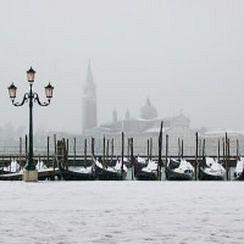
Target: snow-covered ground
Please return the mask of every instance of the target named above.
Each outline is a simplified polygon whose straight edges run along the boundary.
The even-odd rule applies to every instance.
[[[0,182],[0,243],[9,244],[33,244],[48,244],[112,243],[215,243],[244,243],[244,184],[240,182],[142,182],[134,181],[112,182],[95,181],[93,182],[46,182],[34,183],[12,182]]]

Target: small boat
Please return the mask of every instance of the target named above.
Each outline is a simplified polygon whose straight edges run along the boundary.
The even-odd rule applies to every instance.
[[[168,159],[168,162],[166,167],[165,170],[166,179],[169,180],[192,180],[194,175],[194,169],[192,165],[187,161],[182,158],[178,160],[174,159]]]
[[[198,175],[199,180],[224,180],[225,175],[226,171],[219,161],[213,158],[207,157],[205,157],[205,158],[199,166],[199,177]]]
[[[43,161],[38,161],[36,165],[36,169],[38,172],[38,180],[50,180],[61,179],[61,176],[60,171],[58,167],[47,167]]]
[[[95,175],[94,168],[91,166],[86,166],[88,167],[82,166],[77,167],[71,166],[69,166],[68,169],[60,168],[60,172],[64,180],[93,180],[95,179]]]
[[[17,161],[10,161],[12,162],[8,165],[10,166],[6,166],[4,167],[0,170],[0,174],[6,174],[17,173],[21,171],[21,168]]]
[[[0,172],[0,180],[22,180],[22,176],[23,172],[20,166],[17,162],[18,161],[11,161],[10,165],[6,167],[3,167],[2,171],[1,169]]]
[[[127,168],[124,164],[123,167],[123,172],[121,169],[122,165],[122,161],[118,158],[115,163],[115,166],[111,166],[110,167],[111,163],[110,161],[110,165],[101,163],[101,159],[95,159],[94,167],[95,171],[95,175],[98,180],[123,180],[126,178],[127,172]]]
[[[158,165],[155,160],[154,162],[153,160],[149,159],[146,166],[142,167],[141,169],[137,170],[136,175],[135,175],[137,180],[157,180],[157,171]],[[140,163],[143,165],[145,165],[146,164],[146,160],[145,162],[141,161]]]
[[[237,163],[236,166],[234,173],[234,180],[242,180],[240,181],[244,180],[244,158],[242,157],[238,157]]]

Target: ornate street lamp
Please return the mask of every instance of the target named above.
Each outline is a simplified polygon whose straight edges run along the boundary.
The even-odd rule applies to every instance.
[[[23,106],[25,102],[29,102],[29,146],[28,159],[25,168],[23,176],[23,180],[28,181],[37,181],[38,179],[38,173],[37,173],[35,165],[33,161],[33,107],[33,101],[38,103],[41,106],[48,106],[50,103],[51,98],[53,97],[53,93],[54,87],[49,83],[45,88],[45,90],[47,101],[42,103],[39,98],[39,95],[35,92],[33,92],[32,88],[35,78],[35,71],[31,66],[30,69],[26,72],[27,74],[27,79],[29,83],[29,92],[28,92],[24,94],[22,102],[15,102],[17,88],[13,83],[8,87],[9,95],[13,105],[16,106]]]

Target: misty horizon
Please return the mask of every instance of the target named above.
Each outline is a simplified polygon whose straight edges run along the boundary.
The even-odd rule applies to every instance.
[[[5,3],[0,9],[1,31],[0,59],[1,101],[1,118],[0,127],[11,122],[15,128],[22,126],[28,127],[28,106],[17,108],[13,107],[7,93],[7,88],[13,81],[18,88],[16,100],[20,101],[28,88],[25,71],[31,66],[37,71],[34,90],[40,94],[41,99],[45,100],[44,87],[50,81],[54,87],[54,96],[49,107],[45,108],[34,106],[34,130],[61,131],[76,133],[81,133],[81,112],[82,88],[85,82],[88,62],[90,58],[97,92],[98,125],[112,120],[112,112],[116,107],[120,119],[124,117],[127,107],[130,111],[131,117],[137,117],[148,96],[156,109],[160,118],[176,116],[180,110],[191,119],[191,128],[214,127],[238,130],[244,130],[244,117],[241,112],[244,99],[242,93],[244,72],[242,68],[244,55],[242,25],[244,18],[242,12],[244,5],[242,1],[165,1],[123,1],[115,3],[114,1],[44,1],[38,2],[29,0],[21,1],[12,0]]]

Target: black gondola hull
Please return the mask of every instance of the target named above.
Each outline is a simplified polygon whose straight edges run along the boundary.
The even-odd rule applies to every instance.
[[[141,170],[138,172],[137,171],[136,178],[138,180],[157,180],[157,172],[148,172]]]
[[[244,170],[240,175],[236,176],[238,175],[235,173],[234,174],[234,180],[240,181],[244,181]]]
[[[61,176],[64,180],[69,181],[90,180],[95,180],[95,174],[91,172],[92,173],[83,173],[74,171],[67,169],[68,170],[64,169],[60,169]]]
[[[199,172],[198,179],[201,180],[208,180],[219,181],[224,180],[224,176],[222,175],[214,175],[208,174],[203,170],[205,169],[201,167],[199,168]]]
[[[95,163],[95,178],[99,180],[124,180],[126,177],[126,173],[124,170],[122,175],[120,172],[114,172],[107,170],[105,169],[107,168],[102,168],[98,167]]]
[[[166,166],[165,171],[166,178],[167,180],[171,180],[188,181],[193,180],[193,175],[182,173],[176,172],[173,170],[167,167]]]

